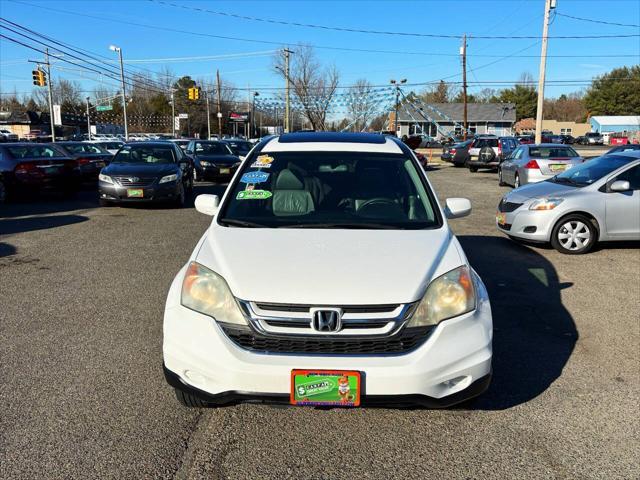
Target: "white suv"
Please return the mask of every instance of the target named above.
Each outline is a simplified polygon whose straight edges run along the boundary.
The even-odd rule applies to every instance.
[[[421,166],[411,151],[397,139],[373,134],[294,133],[265,139],[252,150],[232,180],[221,202],[214,195],[199,195],[195,209],[214,218],[170,287],[164,314],[164,372],[178,399],[187,406],[221,405],[250,399],[308,405],[418,404],[429,407],[446,407],[480,395],[490,384],[492,353],[492,316],[487,292],[445,220],[470,214],[471,203],[465,198],[451,198],[441,207]]]

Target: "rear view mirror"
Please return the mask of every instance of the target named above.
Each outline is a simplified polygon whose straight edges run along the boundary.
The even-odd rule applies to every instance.
[[[445,214],[448,219],[460,218],[467,216],[471,213],[472,208],[470,200],[466,198],[448,198],[445,202]]]
[[[219,206],[219,197],[216,195],[205,194],[201,194],[196,197],[195,202],[194,201],[196,210],[203,214],[211,216],[215,216],[218,210]]]
[[[630,184],[628,181],[624,180],[616,180],[609,187],[610,191],[615,192],[625,192],[630,190]]]

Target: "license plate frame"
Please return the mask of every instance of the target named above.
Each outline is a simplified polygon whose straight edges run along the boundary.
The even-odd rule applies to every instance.
[[[220,168],[219,170],[220,174],[229,174],[231,171],[231,169],[229,168]]]
[[[304,406],[349,407],[360,407],[362,387],[362,372],[350,370],[301,369],[300,369],[291,370],[290,401],[291,405]],[[343,377],[346,377],[348,387],[340,386],[344,384]],[[332,384],[327,386],[323,382],[329,382]]]
[[[560,172],[565,171],[568,167],[568,165],[566,164],[550,164],[549,167],[550,171],[555,173],[556,172]]]
[[[136,188],[130,188],[128,189],[127,190],[127,198],[143,198],[144,196],[144,189]]]

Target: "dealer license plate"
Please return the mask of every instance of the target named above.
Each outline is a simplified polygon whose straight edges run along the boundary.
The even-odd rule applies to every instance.
[[[291,370],[291,384],[290,403],[294,405],[327,406],[333,406],[356,407],[360,405],[361,373],[356,371],[314,370]]]
[[[141,198],[145,195],[143,189],[127,189],[127,197],[132,198]]]
[[[497,213],[496,216],[496,220],[499,225],[503,225],[506,224],[506,214],[504,213]]]
[[[228,168],[220,168],[220,174],[228,174],[230,173],[230,169]]]
[[[549,166],[551,171],[553,172],[557,172],[566,170],[568,166],[567,164],[550,164]]]

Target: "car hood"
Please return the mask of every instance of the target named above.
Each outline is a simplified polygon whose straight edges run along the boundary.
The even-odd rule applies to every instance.
[[[191,258],[224,277],[234,295],[243,300],[278,303],[322,305],[388,304],[413,302],[422,298],[428,284],[434,278],[465,263],[466,259],[457,240],[446,226],[436,230],[374,230],[236,228],[219,226],[214,220],[201,245]]]
[[[229,164],[232,164],[240,162],[239,158],[234,155],[224,154],[220,154],[216,155],[215,154],[211,155],[196,155],[195,158],[200,161],[200,160],[214,162]]]
[[[542,182],[528,184],[511,191],[505,197],[506,201],[517,203],[523,203],[528,200],[534,198],[538,198],[552,196],[564,196],[572,194],[575,192],[580,191],[580,188],[548,181],[544,181]]]
[[[131,164],[123,163],[112,163],[103,169],[102,173],[109,175],[139,175],[141,176],[166,175],[174,173],[178,170],[178,164],[145,164],[141,163],[137,164],[129,163]]]

